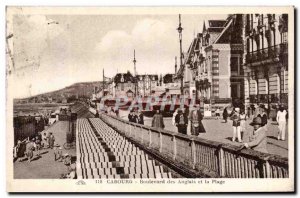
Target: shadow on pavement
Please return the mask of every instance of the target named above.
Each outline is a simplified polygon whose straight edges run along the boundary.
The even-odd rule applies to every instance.
[[[268,136],[266,137],[272,139],[277,140],[277,137],[272,136]]]

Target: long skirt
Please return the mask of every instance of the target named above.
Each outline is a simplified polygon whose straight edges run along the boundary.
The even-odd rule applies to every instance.
[[[33,157],[33,152],[34,151],[31,150],[27,151],[27,155],[28,159],[34,158]]]

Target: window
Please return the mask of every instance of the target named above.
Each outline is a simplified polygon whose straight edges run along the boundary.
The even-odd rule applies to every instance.
[[[239,75],[239,56],[235,56],[231,57],[231,74],[234,75]]]

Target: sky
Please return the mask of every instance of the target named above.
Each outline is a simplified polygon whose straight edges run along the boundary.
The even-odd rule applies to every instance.
[[[15,66],[12,70],[12,76],[14,85],[18,91],[15,91],[14,98],[22,98],[59,89],[77,82],[99,81],[102,80],[102,71],[104,67],[105,77],[112,77],[118,72],[133,72],[133,51],[136,50],[136,66],[138,74],[162,74],[174,72],[175,56],[179,57],[179,44],[178,33],[176,29],[178,26],[178,15],[58,15],[15,15],[13,19],[13,28],[12,47]],[[203,29],[203,21],[209,19],[226,19],[227,15],[181,15],[183,31],[183,51],[187,51],[192,39]]]

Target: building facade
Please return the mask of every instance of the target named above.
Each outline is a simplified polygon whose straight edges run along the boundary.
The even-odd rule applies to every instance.
[[[114,97],[134,97],[135,91],[135,87],[136,85],[134,76],[128,71],[127,73],[117,73],[113,79],[110,83],[108,87],[109,87],[109,92],[113,94],[111,95]]]
[[[203,103],[216,104],[220,103],[225,104],[232,103],[236,106],[243,101],[244,95],[244,82],[242,62],[243,60],[243,39],[242,35],[243,21],[242,15],[231,15],[225,20],[209,20],[204,22],[202,33],[198,33],[196,38],[194,38],[187,53],[186,54],[184,62],[184,67],[180,67],[176,75],[177,76],[183,76],[184,80],[184,94],[189,96],[199,98]]]
[[[243,17],[244,23],[244,41],[245,51],[244,58],[245,62],[244,66],[245,74],[245,104],[249,106],[255,104],[264,104],[269,110],[276,104],[280,103],[287,107],[288,101],[288,15],[286,14],[279,15],[271,14],[248,14]]]
[[[142,96],[148,96],[152,95],[159,86],[160,88],[161,83],[159,79],[158,75],[146,74],[144,75],[138,75],[136,76],[137,82],[137,91],[138,91],[137,95]]]

